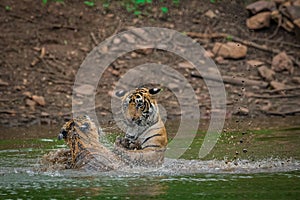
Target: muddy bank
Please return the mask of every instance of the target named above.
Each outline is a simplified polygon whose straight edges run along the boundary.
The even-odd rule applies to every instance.
[[[250,29],[247,20],[254,15],[245,8],[250,2],[234,1],[218,1],[214,3],[207,1],[191,1],[187,4],[181,0],[178,5],[167,1],[138,6],[140,14],[127,11],[122,3],[114,2],[110,4],[108,8],[100,1],[93,6],[87,6],[81,1],[72,2],[67,0],[62,3],[48,1],[47,5],[41,2],[29,1],[23,2],[6,0],[0,3],[0,19],[1,23],[0,46],[1,51],[0,60],[0,86],[1,90],[0,107],[0,125],[11,126],[17,126],[41,124],[59,124],[71,118],[72,89],[77,71],[80,65],[89,52],[97,45],[112,35],[134,27],[154,26],[173,29],[183,33],[198,41],[207,51],[208,55],[215,61],[219,68],[224,81],[227,94],[227,117],[239,116],[248,117],[259,117],[299,115],[300,89],[299,49],[300,43],[295,32],[278,26],[278,21],[271,19],[268,26],[261,29]],[[197,96],[202,118],[209,118],[211,110],[210,97],[203,79],[191,65],[181,58],[173,54],[158,50],[137,50],[120,57],[109,66],[101,78],[96,92],[96,111],[99,119],[107,122],[112,119],[110,103],[112,91],[116,83],[128,70],[145,63],[160,63],[171,66],[182,74],[192,86]],[[167,87],[164,94],[158,100],[168,112],[168,119],[173,119],[180,116],[180,108],[175,97]],[[170,85],[171,89],[176,89],[177,85]]]

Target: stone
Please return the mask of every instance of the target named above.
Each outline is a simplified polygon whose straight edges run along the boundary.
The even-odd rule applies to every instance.
[[[272,62],[272,69],[277,72],[280,72],[286,70],[291,74],[292,74],[294,70],[293,63],[291,59],[285,52],[282,52],[273,57]]]
[[[276,10],[276,6],[275,2],[271,1],[265,1],[261,0],[263,1],[257,1],[248,5],[247,7],[246,5],[246,9],[249,10],[252,14],[256,14],[262,11],[271,11]]]
[[[232,42],[222,43],[217,42],[214,46],[212,52],[216,55],[224,57],[222,58],[227,58],[238,59],[243,58],[246,56],[247,52],[247,47],[238,43]]]
[[[113,75],[118,77],[119,75],[120,77],[120,72],[118,70],[112,69],[111,72]]]
[[[26,92],[22,92],[24,93],[22,94],[29,98],[33,97],[32,96],[32,93],[28,91],[24,91]]]
[[[265,66],[262,66],[258,68],[259,75],[265,79],[265,80],[270,81],[274,80],[275,72],[271,69],[269,69],[269,68]]]
[[[287,8],[286,6],[286,11],[288,15],[291,20],[299,19],[300,17],[300,6],[288,6]]]
[[[178,63],[178,65],[180,68],[189,69],[194,69],[194,67],[190,62],[186,61]]]
[[[293,22],[295,26],[295,30],[296,38],[299,42],[300,40],[300,18],[293,21]]]
[[[224,59],[222,56],[219,56],[215,58],[215,61],[219,64],[223,64],[224,65],[229,63],[229,61]]]
[[[274,89],[279,90],[287,88],[286,87],[284,83],[282,83],[275,81],[271,81],[270,84],[270,86]]]
[[[32,98],[32,100],[36,102],[38,104],[42,106],[44,106],[46,103],[44,97],[35,95],[33,95]]]
[[[287,18],[283,17],[283,20],[281,21],[283,21],[281,26],[286,30],[289,32],[292,32],[294,30],[295,26],[293,23],[294,22],[292,22]]]
[[[31,110],[35,110],[35,108],[36,102],[30,99],[26,99],[25,102],[26,105],[30,107]]]
[[[210,18],[216,18],[217,16],[212,10],[208,10],[204,15]]]
[[[46,105],[46,103],[44,97],[42,96],[33,95],[32,98],[32,100],[36,102],[37,104],[42,106]]]
[[[248,115],[249,113],[249,109],[245,107],[239,107],[236,113],[236,114],[243,115]]]
[[[251,17],[246,20],[246,24],[249,29],[253,29],[255,30],[263,28],[268,27],[270,26],[271,14],[271,12],[261,12],[263,13],[259,13]]]
[[[45,112],[42,111],[41,114],[42,117],[49,117],[50,116],[49,113]]]
[[[246,63],[252,67],[258,67],[264,64],[264,62],[263,61],[255,60],[248,60]]]

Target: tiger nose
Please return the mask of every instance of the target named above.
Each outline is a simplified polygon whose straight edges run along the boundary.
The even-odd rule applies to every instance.
[[[137,97],[135,100],[135,102],[137,106],[137,107],[141,107],[143,103],[143,101],[142,97]]]

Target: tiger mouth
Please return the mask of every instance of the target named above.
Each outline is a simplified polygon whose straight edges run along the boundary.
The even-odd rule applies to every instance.
[[[140,125],[142,125],[142,121],[144,120],[140,119],[137,119],[131,118],[126,120],[126,124],[129,126]]]

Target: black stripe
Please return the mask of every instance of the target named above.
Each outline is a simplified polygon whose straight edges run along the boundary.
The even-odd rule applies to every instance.
[[[141,145],[142,145],[152,138],[157,136],[161,136],[161,134],[155,134],[145,139]]]
[[[145,148],[154,147],[160,147],[160,145],[148,145],[142,148],[143,151]]]

